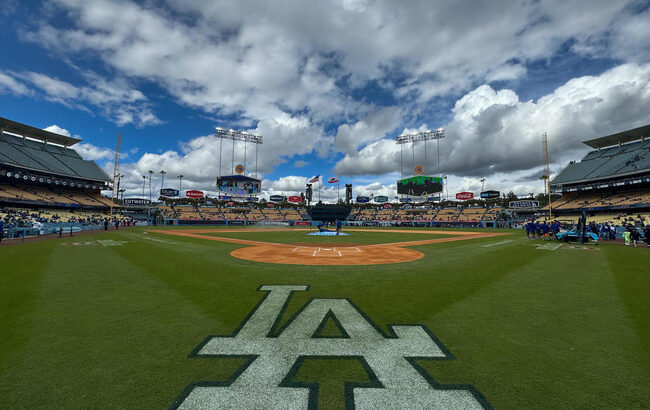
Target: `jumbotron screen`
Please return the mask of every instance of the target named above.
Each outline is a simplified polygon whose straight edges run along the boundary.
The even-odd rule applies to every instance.
[[[240,175],[234,175],[232,176],[222,176],[217,178],[217,190],[223,192],[239,195],[252,195],[259,194],[261,190],[261,181],[258,179],[248,177]]]
[[[429,176],[414,176],[416,177],[405,178],[398,181],[397,186],[397,192],[402,195],[421,196],[435,193],[442,192],[443,188],[443,183],[442,178]]]

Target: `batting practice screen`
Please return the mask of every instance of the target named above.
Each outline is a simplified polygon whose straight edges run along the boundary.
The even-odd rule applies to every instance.
[[[240,195],[251,195],[260,193],[261,189],[261,181],[258,179],[248,177],[240,175],[234,175],[232,176],[222,176],[217,178],[217,190],[223,192]]]
[[[443,188],[443,183],[442,178],[429,176],[414,176],[416,177],[405,178],[398,181],[397,186],[397,190],[398,194],[406,195],[419,196],[442,192]]]

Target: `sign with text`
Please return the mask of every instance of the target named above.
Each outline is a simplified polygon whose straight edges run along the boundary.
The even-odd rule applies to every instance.
[[[358,203],[368,203],[370,200],[370,198],[366,196],[357,196],[356,201]]]
[[[521,200],[523,201],[515,201],[509,202],[509,207],[512,208],[538,208],[539,206],[539,201],[527,201]]]
[[[302,202],[302,198],[303,197],[294,195],[295,196],[290,196],[287,198],[288,202],[295,203],[300,203]]]
[[[461,192],[456,194],[456,199],[459,200],[469,200],[474,198],[474,194],[471,192]]]
[[[281,195],[271,195],[269,198],[270,201],[273,202],[281,202],[285,200],[285,197]]]
[[[151,201],[147,199],[135,198],[126,198],[123,200],[123,204],[130,205],[148,205],[152,202]]]
[[[188,198],[203,198],[204,194],[202,191],[194,190],[188,190],[187,192],[186,190],[185,196]]]
[[[378,203],[383,203],[388,202],[388,197],[386,196],[379,195],[374,197],[374,201]]]
[[[500,197],[500,193],[499,191],[489,190],[487,191],[481,192],[480,195],[481,198],[486,199],[498,198]]]
[[[170,188],[164,188],[160,190],[160,195],[162,196],[171,197],[175,197],[179,196],[179,190],[174,189]]]

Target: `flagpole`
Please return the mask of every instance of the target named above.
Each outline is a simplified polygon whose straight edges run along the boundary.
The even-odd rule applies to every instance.
[[[321,202],[320,191],[322,183],[319,177],[318,183],[319,181],[318,197],[319,203]]]
[[[339,195],[340,182],[337,177],[337,205],[340,201],[340,193]]]

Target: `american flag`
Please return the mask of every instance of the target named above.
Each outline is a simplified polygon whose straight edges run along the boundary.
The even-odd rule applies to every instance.
[[[339,181],[340,180],[336,177],[331,177],[333,178],[329,178],[328,183],[338,183]]]
[[[320,175],[318,175],[310,180],[309,179],[309,183],[315,183],[320,181]]]

